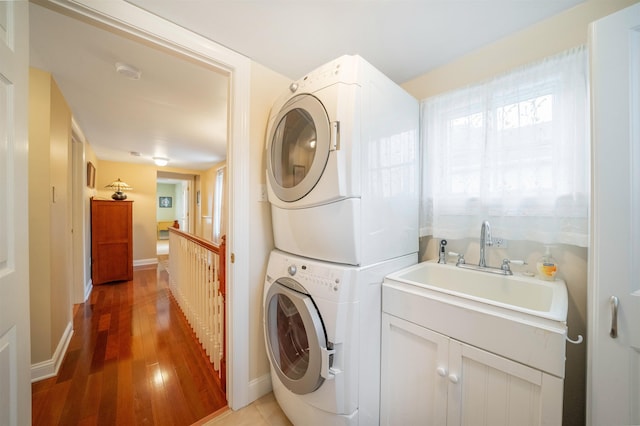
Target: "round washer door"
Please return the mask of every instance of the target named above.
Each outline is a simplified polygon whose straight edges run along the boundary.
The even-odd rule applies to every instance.
[[[313,189],[321,177],[328,159],[331,143],[331,135],[329,119],[325,109],[321,102],[314,96],[307,94],[301,94],[290,99],[280,111],[275,120],[275,124],[268,136],[268,152],[267,165],[269,181],[272,189],[279,199],[286,202],[292,202],[301,199]]]
[[[280,278],[273,283],[267,294],[265,308],[265,330],[267,345],[273,367],[281,381],[288,389],[297,394],[305,394],[313,392],[323,383],[324,379],[321,375],[322,354],[320,348],[326,348],[326,339],[323,325],[318,312],[310,296],[289,288],[299,284],[290,278]]]

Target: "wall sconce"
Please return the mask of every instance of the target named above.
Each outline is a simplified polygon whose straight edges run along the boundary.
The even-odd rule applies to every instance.
[[[116,190],[112,196],[112,199],[117,200],[125,200],[128,196],[121,191],[126,190],[134,190],[131,186],[124,182],[122,182],[119,177],[117,180],[112,182],[104,188],[108,188]]]
[[[169,160],[168,158],[160,157],[152,157],[152,160],[153,158],[155,164],[160,167],[165,166],[168,164]]]

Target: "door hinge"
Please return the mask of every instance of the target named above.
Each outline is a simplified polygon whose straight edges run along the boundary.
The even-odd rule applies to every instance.
[[[231,263],[235,263],[235,254],[233,253],[230,254],[230,259]]]

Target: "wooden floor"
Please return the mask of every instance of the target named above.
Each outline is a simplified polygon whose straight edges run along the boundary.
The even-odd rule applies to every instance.
[[[168,288],[166,271],[159,272],[155,269],[135,270],[133,281],[94,286],[89,302],[74,307],[74,334],[57,377],[32,384],[32,411],[33,425],[189,425],[226,406],[225,396],[220,390],[217,374],[203,352]]]

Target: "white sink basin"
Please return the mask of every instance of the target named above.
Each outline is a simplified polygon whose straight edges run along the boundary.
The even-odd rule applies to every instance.
[[[566,286],[563,280],[545,281],[536,278],[517,275],[506,276],[468,269],[464,269],[450,264],[440,264],[433,262],[423,262],[387,276],[387,279],[401,282],[508,309],[540,317],[562,322],[566,321],[568,302]]]
[[[562,279],[550,282],[520,275],[506,276],[430,262],[424,262],[385,276],[382,288],[382,312],[398,317],[457,340],[552,374],[558,377],[564,377],[565,342],[568,301],[566,286]]]

